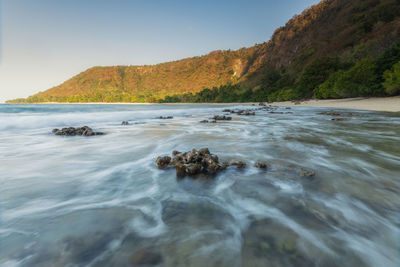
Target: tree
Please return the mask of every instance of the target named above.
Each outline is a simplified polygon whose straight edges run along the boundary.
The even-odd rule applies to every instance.
[[[383,75],[384,79],[383,85],[386,90],[387,93],[391,95],[399,94],[400,92],[400,60],[399,62],[395,64],[392,68],[392,69],[385,71]]]

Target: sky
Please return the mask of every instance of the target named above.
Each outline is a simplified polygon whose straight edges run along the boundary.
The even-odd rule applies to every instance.
[[[93,66],[126,65],[149,65],[189,57],[203,55],[218,49],[237,49],[268,41],[276,28],[284,25],[293,15],[300,13],[306,8],[320,1],[316,0],[206,0],[199,1],[167,0],[5,0],[0,0],[0,103],[10,99],[25,97],[60,84],[75,75]]]

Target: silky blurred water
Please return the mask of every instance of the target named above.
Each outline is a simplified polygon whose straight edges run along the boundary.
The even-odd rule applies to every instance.
[[[0,266],[252,266],[400,266],[400,114],[358,111],[347,121],[331,121],[332,117],[318,113],[333,109],[295,107],[290,110],[283,107],[276,109],[286,114],[274,114],[258,110],[255,116],[233,116],[233,121],[205,124],[198,123],[235,106],[207,105],[0,105]],[[207,147],[223,160],[238,159],[248,163],[246,170],[229,169],[212,179],[189,179],[177,180],[174,169],[159,170],[154,163],[157,156],[170,154],[172,150],[185,151]],[[54,128],[85,126],[105,132],[105,136],[85,137],[54,136],[50,131]],[[265,171],[251,167],[258,160],[268,161],[269,169]],[[315,170],[315,177],[300,177],[301,169]],[[174,116],[173,120],[160,120],[158,116]],[[121,126],[121,121],[129,121],[131,125]]]

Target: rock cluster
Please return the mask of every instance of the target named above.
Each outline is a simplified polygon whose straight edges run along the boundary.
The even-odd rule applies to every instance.
[[[173,119],[173,116],[159,116],[161,117],[157,117],[157,119]]]
[[[129,125],[129,122],[127,121],[122,121],[121,125]]]
[[[52,131],[55,135],[74,136],[89,136],[102,135],[105,133],[101,132],[94,132],[91,128],[87,126],[82,126],[84,127],[76,127],[78,128],[71,127],[59,129],[53,129]]]
[[[222,116],[218,115],[215,115],[212,119],[216,121],[221,120],[228,120],[228,121],[232,120],[232,117],[227,116],[223,115]]]
[[[239,161],[234,161],[230,163],[221,163],[217,155],[211,154],[208,148],[203,148],[199,150],[194,149],[190,151],[184,153],[177,151],[172,151],[172,158],[168,156],[159,157],[155,160],[157,165],[160,169],[164,169],[170,166],[174,166],[176,170],[177,177],[182,178],[186,176],[194,177],[199,174],[213,175],[225,169],[230,166],[235,166],[238,168],[246,168],[246,163]]]

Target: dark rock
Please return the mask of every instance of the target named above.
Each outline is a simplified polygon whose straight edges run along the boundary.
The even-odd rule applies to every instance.
[[[209,123],[209,121],[207,120],[204,120],[200,121],[200,123]]]
[[[314,177],[316,175],[315,171],[311,170],[301,169],[301,176],[304,177]]]
[[[224,116],[215,115],[213,118],[214,121],[223,120],[228,120],[228,121],[232,120],[232,117],[230,117],[223,115]]]
[[[268,113],[273,114],[285,114],[283,112],[279,112],[271,111]]]
[[[200,155],[210,155],[210,152],[208,148],[203,148],[199,150]]]
[[[236,166],[238,168],[244,168],[246,167],[246,163],[242,161],[233,161],[228,165],[232,166]]]
[[[127,121],[122,121],[121,125],[129,125],[129,122]]]
[[[335,121],[349,121],[349,119],[345,118],[333,118],[330,120]]]
[[[268,165],[264,162],[259,161],[255,163],[254,166],[255,167],[260,169],[264,169],[264,170],[268,169]]]
[[[177,178],[181,178],[187,176],[196,178],[198,174],[209,175],[213,175],[225,169],[232,164],[228,164],[226,163],[220,164],[218,156],[211,153],[208,148],[203,148],[199,150],[193,149],[190,151],[183,153],[176,151],[172,151],[173,158],[168,157],[166,156],[157,158],[156,163],[159,168],[163,169],[169,166],[175,166]],[[240,168],[244,168],[246,164],[242,162],[239,161],[232,163]]]
[[[171,157],[167,156],[163,156],[165,157],[158,157],[156,161],[157,166],[160,168],[164,168],[168,166],[171,162]]]
[[[175,156],[179,154],[183,154],[181,152],[174,150],[172,153],[173,156]]]
[[[87,126],[82,126],[84,127],[73,128],[75,127],[62,128],[61,130],[57,129],[53,129],[52,132],[56,135],[75,136],[77,135],[82,136],[87,136],[102,135],[105,133],[101,132],[94,132],[91,128]]]
[[[173,119],[173,116],[161,116],[156,119]]]
[[[260,101],[259,106],[266,106],[266,104],[261,102]]]

